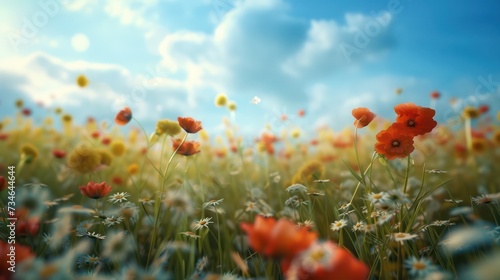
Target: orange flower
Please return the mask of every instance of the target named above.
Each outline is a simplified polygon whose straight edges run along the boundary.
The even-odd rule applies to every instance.
[[[86,185],[82,186],[79,187],[82,194],[90,198],[94,199],[98,199],[103,197],[111,191],[111,186],[106,184],[106,182],[96,183],[95,183],[91,181]]]
[[[440,98],[441,95],[440,94],[438,91],[433,91],[431,94],[431,98],[433,99],[437,99]]]
[[[398,130],[398,132],[404,134],[408,134],[412,136],[422,135],[431,132],[433,128],[438,124],[433,118],[435,114],[435,110],[428,108],[418,106],[412,103],[403,103],[405,104],[400,104],[394,107],[395,112],[398,114],[394,128]]]
[[[276,220],[273,218],[266,218],[260,215],[255,218],[254,224],[244,223],[240,225],[243,230],[247,233],[248,237],[249,244],[252,248],[254,250],[260,253],[264,253],[269,244],[270,234],[276,224]]]
[[[60,159],[65,157],[66,156],[66,152],[63,150],[58,149],[54,149],[52,152],[53,156]]]
[[[378,154],[383,155],[388,159],[403,158],[407,156],[414,150],[413,141],[413,136],[401,133],[397,128],[396,130],[393,124],[387,130],[383,130],[376,135],[377,142],[375,145],[375,150]]]
[[[182,154],[180,155],[188,156],[193,155],[200,152],[199,148],[201,144],[195,141],[186,141],[181,145],[182,140],[180,139],[174,139],[173,142],[173,150],[177,150],[177,154]]]
[[[293,279],[307,279],[311,280],[320,279],[340,279],[363,280],[367,279],[370,271],[368,266],[350,254],[346,249],[342,248],[330,241],[322,243],[317,243],[313,244],[302,253],[291,261],[286,260],[282,261],[281,266],[285,276],[292,276],[299,277]]]
[[[361,108],[356,108],[352,110],[352,113],[353,117],[357,120],[353,123],[358,128],[362,128],[368,125],[374,119],[376,115],[367,108],[363,107],[359,107]]]
[[[122,126],[127,124],[132,118],[132,113],[130,108],[129,107],[125,107],[125,108],[119,111],[115,118],[115,123],[118,125]]]
[[[202,129],[202,126],[200,121],[197,121],[190,117],[178,117],[178,122],[181,127],[188,133],[196,133]]]
[[[272,257],[281,257],[290,259],[308,247],[317,240],[317,234],[314,232],[310,232],[305,228],[299,228],[291,222],[285,219],[281,219],[277,221],[273,218],[266,218],[262,216],[258,216],[255,220],[254,224],[242,223],[241,227],[248,235],[250,246],[256,251],[264,255]]]

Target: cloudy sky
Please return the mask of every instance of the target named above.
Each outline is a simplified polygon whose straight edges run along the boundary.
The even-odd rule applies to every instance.
[[[449,104],[450,98],[457,97],[464,104],[490,104],[494,111],[500,109],[500,1],[458,1],[391,0],[387,1],[265,0],[41,0],[37,1],[7,1],[0,10],[0,118],[14,114],[14,99],[22,98],[32,110],[34,118],[39,120],[57,106],[73,114],[77,122],[82,123],[89,115],[99,120],[112,120],[119,108],[125,105],[131,107],[135,117],[151,132],[157,119],[191,116],[201,120],[209,132],[219,132],[222,117],[232,118],[244,134],[258,134],[267,123],[274,129],[297,125],[309,129],[326,124],[337,130],[352,124],[351,109],[360,106],[369,107],[379,116],[394,118],[392,107],[401,102],[414,102],[423,106],[431,106],[430,92],[437,90],[443,95],[435,105],[438,121],[444,121],[455,116]],[[234,116],[225,108],[215,107],[213,98],[223,92],[239,106]],[[81,74],[86,75],[91,82],[87,88],[78,88],[74,80]],[[254,95],[262,99],[258,105],[250,103]],[[289,117],[284,125],[279,119],[284,113]],[[302,108],[307,114],[298,119],[297,112]],[[404,90],[400,95],[394,93],[398,87]]]

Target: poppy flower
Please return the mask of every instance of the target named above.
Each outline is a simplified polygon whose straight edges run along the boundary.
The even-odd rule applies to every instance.
[[[434,91],[430,94],[432,99],[439,99],[441,95],[440,94],[438,91]]]
[[[90,198],[94,199],[98,199],[103,197],[108,194],[111,190],[111,186],[106,184],[106,182],[96,183],[95,183],[91,181],[86,185],[84,185],[79,187],[82,194]]]
[[[115,123],[118,125],[122,126],[127,124],[132,118],[132,113],[130,108],[129,107],[125,107],[125,108],[119,111],[115,118]]]
[[[258,215],[253,224],[243,223],[239,226],[248,234],[249,243],[253,250],[254,250],[261,254],[271,257],[281,257],[289,260],[308,247],[317,240],[317,234],[314,232],[310,232],[305,228],[299,228],[293,223],[285,219],[281,219],[277,221],[273,218],[266,218]]]
[[[36,236],[39,230],[40,226],[40,219],[37,217],[33,217],[31,218],[24,218],[18,219],[16,227],[16,233],[20,236]]]
[[[27,108],[23,108],[25,109],[22,109],[22,114],[25,116],[30,116],[32,112],[31,113],[31,109]]]
[[[370,271],[369,267],[349,253],[346,249],[340,247],[331,241],[320,243],[315,243],[291,261],[285,260],[280,263],[285,276],[296,279],[346,279],[363,280],[367,279]],[[292,275],[299,278],[291,277]]]
[[[181,127],[188,133],[196,133],[202,129],[202,127],[201,122],[193,119],[194,118],[188,117],[178,117],[178,122]]]
[[[96,131],[95,131],[91,133],[91,137],[95,139],[99,138],[100,136],[100,132]]]
[[[15,273],[11,273],[7,272],[9,267],[11,267],[9,263],[11,256],[10,258],[9,254],[15,253],[15,264],[18,265],[24,261],[35,257],[35,255],[32,251],[30,247],[18,244],[10,244],[0,239],[0,269],[2,272],[0,279],[12,279]],[[11,248],[14,247],[14,250]]]
[[[104,137],[101,142],[102,142],[103,145],[109,145],[111,142],[111,138],[107,137]]]
[[[0,192],[4,190],[7,186],[7,182],[4,176],[0,176]]]
[[[177,150],[177,154],[182,154],[180,155],[188,156],[193,155],[200,152],[199,148],[201,144],[195,141],[184,141],[184,143],[183,144],[181,139],[174,139],[173,142],[173,150]]]
[[[483,114],[487,113],[489,110],[489,106],[487,105],[481,105],[480,107],[479,105],[479,109],[478,107],[480,113]]]
[[[428,108],[418,106],[412,103],[403,103],[405,104],[400,104],[394,107],[395,112],[398,114],[394,127],[402,134],[408,134],[413,136],[422,135],[431,132],[433,128],[438,124],[433,118],[435,114],[435,110]]]
[[[363,107],[359,107],[361,108],[356,108],[352,110],[352,114],[353,116],[356,120],[353,124],[358,128],[362,128],[366,126],[371,123],[371,122],[375,117],[376,115],[367,108]]]
[[[53,156],[60,159],[64,158],[66,156],[66,152],[62,150],[56,149],[55,148],[52,152]]]
[[[378,154],[383,155],[388,159],[403,158],[409,155],[414,150],[413,141],[413,136],[406,134],[402,134],[400,130],[396,129],[392,124],[387,130],[383,130],[376,135],[377,142],[375,145],[375,150]]]
[[[301,117],[305,116],[305,110],[304,109],[300,109],[298,112],[298,116]]]

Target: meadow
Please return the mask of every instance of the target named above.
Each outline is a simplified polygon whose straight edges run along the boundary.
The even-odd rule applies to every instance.
[[[214,135],[203,129],[203,121],[180,115],[178,119],[158,119],[155,131],[146,131],[133,115],[133,106],[117,111],[115,122],[104,125],[91,117],[84,123],[75,123],[70,113],[61,108],[48,108],[44,123],[35,124],[23,100],[17,100],[17,114],[0,121],[0,176],[2,218],[0,234],[0,279],[491,279],[500,274],[500,209],[498,203],[500,196],[500,115],[484,106],[463,106],[456,118],[437,124],[433,109],[409,103],[396,105],[393,119],[379,118],[367,108],[353,108],[353,124],[338,132],[326,126],[317,129],[314,134],[304,134],[305,128],[286,126],[279,130],[264,126],[261,134],[250,140],[241,136],[237,126],[229,119],[222,120],[226,132],[222,135]],[[15,231],[15,273],[9,271],[8,254],[11,249],[9,221],[17,217]],[[235,108],[220,94],[213,105]],[[8,209],[10,200],[15,202],[15,214]],[[295,118],[307,118],[307,112],[299,111]],[[121,134],[120,126],[129,126],[127,134]],[[440,98],[439,93],[433,93],[428,99]],[[280,122],[293,122],[283,115]]]

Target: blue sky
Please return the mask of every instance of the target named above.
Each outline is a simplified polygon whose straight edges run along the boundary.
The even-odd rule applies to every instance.
[[[351,108],[367,106],[380,116],[394,118],[392,107],[401,102],[414,102],[423,106],[430,106],[429,92],[439,90],[443,96],[435,105],[437,121],[443,122],[457,115],[449,105],[449,98],[459,97],[458,109],[466,104],[490,104],[494,113],[500,109],[500,48],[500,1],[402,1],[250,0],[135,0],[125,1],[103,0],[43,0],[39,1],[8,1],[0,11],[0,118],[13,114],[13,101],[22,97],[32,109],[38,120],[50,110],[58,106],[73,114],[80,124],[89,116],[102,120],[111,120],[121,106],[130,106],[136,118],[151,132],[158,119],[192,116],[201,120],[209,133],[221,133],[221,118],[231,117],[245,135],[257,135],[268,123],[276,132],[285,127],[300,126],[306,131],[325,124],[337,130],[352,124]],[[214,107],[214,97],[223,92],[239,106],[233,117],[226,108]],[[78,74],[86,74],[91,84],[82,90],[74,84]],[[306,116],[300,119],[295,115],[300,108],[306,110]],[[277,119],[283,114],[289,115],[289,121],[283,123]],[[250,104],[255,95],[263,101],[258,104]],[[394,94],[397,87],[404,90],[401,95]],[[35,107],[36,102],[44,102],[44,108]]]

